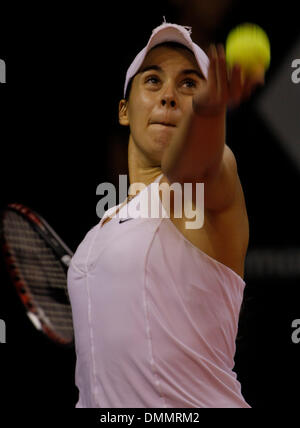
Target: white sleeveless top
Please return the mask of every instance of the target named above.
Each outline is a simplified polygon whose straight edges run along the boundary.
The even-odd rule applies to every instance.
[[[106,211],[100,222],[89,231],[73,256],[68,272],[68,289],[72,307],[77,357],[75,379],[79,392],[79,400],[75,407],[128,408],[229,408],[250,407],[245,401],[241,393],[241,387],[233,371],[236,335],[245,282],[237,273],[204,253],[186,239],[169,218],[144,218],[136,214],[130,216],[134,218],[120,223],[118,218],[113,218],[102,227],[103,221],[118,208],[121,204]],[[143,193],[154,187],[152,183],[119,211],[120,217],[127,218],[126,212],[132,202],[137,202]],[[164,210],[157,191],[155,198],[165,215]],[[159,183],[162,174],[154,181]]]

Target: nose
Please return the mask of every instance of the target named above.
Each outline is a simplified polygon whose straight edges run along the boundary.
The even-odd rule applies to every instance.
[[[163,107],[167,107],[176,108],[178,103],[174,92],[175,90],[172,85],[168,85],[165,89],[161,96],[161,104]]]
[[[171,98],[173,99],[167,97],[163,97],[161,100],[161,105],[164,106],[169,106],[173,108],[177,107],[176,106],[176,102],[175,99]]]

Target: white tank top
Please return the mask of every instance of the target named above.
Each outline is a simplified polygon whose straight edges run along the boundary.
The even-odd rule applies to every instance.
[[[75,407],[128,408],[229,408],[250,407],[245,401],[241,393],[241,387],[233,370],[236,338],[239,315],[245,283],[241,277],[231,269],[207,255],[186,239],[169,218],[143,218],[137,213],[129,215],[132,219],[120,223],[118,218],[113,218],[102,227],[104,220],[118,208],[121,204],[106,211],[100,222],[89,231],[73,256],[68,272],[68,286],[73,316],[77,360],[76,365],[75,381],[79,391],[79,400]],[[137,204],[143,193],[153,189],[153,182],[119,210],[120,217],[128,218],[126,212],[134,200]],[[157,190],[154,194],[164,214],[164,210]],[[159,183],[162,174],[154,181]]]

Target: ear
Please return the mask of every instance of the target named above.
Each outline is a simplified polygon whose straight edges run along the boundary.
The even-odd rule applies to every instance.
[[[122,99],[119,103],[119,123],[124,126],[129,126],[129,122],[128,107],[128,101],[124,99]]]

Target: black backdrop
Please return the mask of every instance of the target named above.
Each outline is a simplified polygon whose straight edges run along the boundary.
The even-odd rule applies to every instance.
[[[9,202],[21,202],[41,213],[74,251],[87,232],[98,220],[95,209],[97,201],[96,186],[103,181],[116,182],[118,173],[126,173],[126,132],[119,127],[117,120],[117,106],[122,94],[125,72],[133,57],[146,43],[152,29],[161,23],[164,15],[169,22],[181,21],[177,9],[167,1],[131,5],[125,4],[101,5],[101,10],[88,4],[76,4],[63,9],[61,5],[22,6],[1,15],[0,57],[7,62],[7,83],[0,85],[1,131],[1,162],[0,199],[2,207]],[[243,392],[250,405],[256,407],[293,406],[298,398],[293,393],[300,380],[298,366],[300,346],[291,342],[291,322],[300,316],[298,278],[254,281],[246,272],[245,302],[241,318],[239,339],[237,343],[236,369],[243,386]],[[299,246],[297,190],[299,179],[299,172],[257,110],[255,104],[263,92],[263,87],[251,99],[237,110],[228,113],[227,142],[237,157],[239,172],[247,203],[251,232],[249,248]],[[0,318],[6,321],[7,341],[0,349],[2,379],[1,392],[5,406],[31,404],[69,408],[75,407],[77,392],[74,382],[75,358],[74,349],[57,348],[33,330],[13,292],[5,273],[2,268],[0,296]],[[242,2],[234,1],[214,33],[211,41],[224,43],[226,35],[233,26],[245,21],[255,22],[263,26],[269,34],[272,45],[272,66],[267,75],[267,83],[281,63],[288,48],[299,35],[299,24],[295,10],[295,2],[276,5],[266,2]]]

